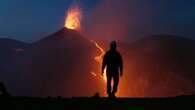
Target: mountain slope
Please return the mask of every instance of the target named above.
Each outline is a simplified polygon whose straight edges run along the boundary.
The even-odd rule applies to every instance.
[[[7,64],[7,68],[2,67],[1,80],[5,82],[8,86],[8,90],[13,91],[13,95],[18,95],[41,96],[57,96],[59,95],[67,97],[77,96],[81,96],[89,94],[92,94],[96,92],[98,88],[94,89],[96,90],[91,89],[94,83],[99,83],[95,81],[90,73],[97,64],[94,60],[94,57],[98,51],[95,47],[93,43],[86,39],[74,30],[69,30],[64,28],[59,31],[37,42],[31,44],[29,48],[22,52],[22,54],[19,54],[15,57],[9,57],[10,60],[14,61],[14,63]],[[84,89],[81,92],[81,88],[86,88]],[[6,55],[10,55],[10,53],[6,53]],[[13,75],[14,77],[9,78]]]
[[[128,48],[129,52],[128,56],[129,58],[126,65],[128,65],[127,69],[128,75],[128,81],[130,85],[127,91],[131,93],[134,96],[152,96],[150,97],[157,96],[173,96],[183,94],[190,94],[195,93],[194,85],[195,83],[195,68],[194,70],[195,62],[195,41],[177,36],[159,35],[157,36],[147,37],[131,44]]]
[[[79,96],[90,96],[97,92],[104,93],[105,91],[105,83],[102,77],[100,77],[100,68],[99,63],[95,62],[94,57],[101,54],[94,44],[74,30],[63,29],[34,43],[28,44],[22,42],[6,39],[0,40],[1,61],[0,64],[0,80],[4,82],[11,94],[16,95],[39,96],[62,96],[66,97]],[[188,39],[176,36],[161,35],[157,36],[147,37],[130,44],[119,43],[118,48],[122,55],[124,60],[124,75],[120,81],[118,94],[119,96],[134,97],[163,97],[179,95],[183,94],[186,95],[195,93],[194,85],[195,85],[195,41]],[[109,50],[109,43],[105,42],[100,42],[101,46],[107,47]],[[97,74],[96,75],[89,73],[93,71]]]

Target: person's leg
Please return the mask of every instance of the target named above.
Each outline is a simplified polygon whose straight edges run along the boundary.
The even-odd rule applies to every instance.
[[[107,74],[107,93],[110,97],[111,93],[111,82],[112,78],[111,75]]]
[[[117,91],[119,80],[119,75],[117,74],[118,75],[114,75],[113,80],[114,78],[114,84],[112,93],[114,96]]]

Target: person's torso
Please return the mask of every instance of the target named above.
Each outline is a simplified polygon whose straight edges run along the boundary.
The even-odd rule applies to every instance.
[[[120,54],[116,51],[108,51],[107,54],[106,65],[107,63],[107,72],[110,73],[118,73],[120,64]]]

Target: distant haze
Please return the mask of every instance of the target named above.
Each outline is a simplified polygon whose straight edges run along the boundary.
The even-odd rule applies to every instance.
[[[131,42],[139,39],[143,37],[148,36],[155,34],[166,34],[184,36],[194,38],[195,34],[194,32],[195,22],[194,20],[195,16],[195,1],[191,0],[186,1],[184,0],[157,0],[159,1],[153,0],[148,1],[142,0],[104,0],[95,7],[90,15],[84,22],[85,26],[84,31],[87,36],[97,39],[104,39],[108,41],[114,39]]]

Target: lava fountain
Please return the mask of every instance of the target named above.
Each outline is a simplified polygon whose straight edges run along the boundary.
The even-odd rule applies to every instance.
[[[78,5],[75,5],[71,6],[67,13],[65,20],[64,28],[65,27],[69,29],[76,30],[80,30],[81,29],[81,25],[82,13],[81,9]]]
[[[81,26],[82,14],[81,8],[77,5],[72,5],[74,6],[71,6],[67,13],[65,20],[65,22],[64,27],[65,27],[72,30],[77,30],[77,31],[81,30]],[[101,62],[102,64],[103,57],[105,53],[105,50],[95,41],[91,40],[91,41],[94,45],[100,52],[100,54],[98,54],[98,55],[94,57],[94,59],[99,65],[101,68]],[[105,85],[107,81],[106,74],[106,69],[104,69],[104,72],[102,78],[101,78],[104,82]],[[92,73],[90,74],[96,77],[100,75],[98,75],[93,71],[89,72]],[[105,89],[104,87],[104,92],[106,93]]]

